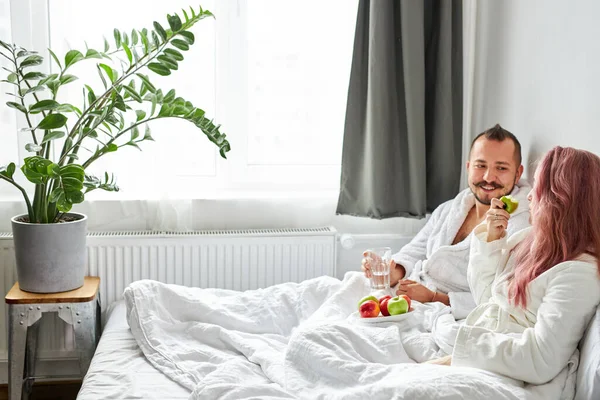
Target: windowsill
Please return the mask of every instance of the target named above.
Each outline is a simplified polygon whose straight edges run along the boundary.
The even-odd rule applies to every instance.
[[[340,232],[367,234],[374,233],[387,233],[413,235],[424,225],[424,219],[394,218],[382,220],[342,215],[336,215],[337,199],[337,192],[332,191],[308,192],[270,192],[224,191],[216,195],[193,199],[170,199],[166,198],[150,200],[116,199],[90,199],[74,207],[73,211],[84,213],[88,216],[88,229],[99,231],[144,230],[185,230],[281,228],[301,228],[333,226]],[[26,212],[22,199],[15,198],[11,200],[0,200],[0,231],[10,231],[10,217]]]

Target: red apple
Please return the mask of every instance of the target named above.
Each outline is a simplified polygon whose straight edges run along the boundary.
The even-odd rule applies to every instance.
[[[382,315],[385,316],[390,316],[390,314],[388,310],[388,302],[391,297],[392,296],[386,296],[380,300],[380,310]]]
[[[401,295],[398,297],[402,297],[406,299],[408,303],[408,307],[410,311],[411,304],[411,300],[409,296],[404,294],[405,295]]]
[[[360,305],[359,310],[361,317],[366,318],[371,318],[378,317],[380,312],[380,308],[378,303],[376,301],[372,300],[367,300]]]
[[[389,295],[386,295],[382,297],[378,300],[381,305],[381,303],[382,301],[386,299],[389,299],[393,296]]]

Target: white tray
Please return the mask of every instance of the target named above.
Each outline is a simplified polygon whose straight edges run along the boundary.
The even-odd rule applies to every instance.
[[[365,318],[361,317],[358,311],[353,312],[348,318],[349,321],[360,323],[369,324],[373,324],[393,322],[397,322],[405,320],[412,318],[413,311],[402,314],[389,316],[381,316],[377,317]]]

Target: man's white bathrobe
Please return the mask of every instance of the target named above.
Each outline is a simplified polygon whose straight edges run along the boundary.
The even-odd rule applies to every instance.
[[[472,234],[461,242],[454,245],[452,244],[470,209],[475,206],[476,198],[468,188],[458,194],[455,198],[444,203],[435,209],[427,223],[415,237],[397,253],[392,258],[404,267],[408,278],[423,284],[432,290],[444,292],[449,295],[452,312],[456,320],[464,319],[475,306],[467,280],[467,269],[469,258],[469,250]],[[529,221],[529,204],[527,196],[531,188],[525,180],[521,180],[512,191],[511,195],[519,200],[519,205],[517,209],[511,216],[508,226],[508,233],[511,234],[530,226]]]
[[[464,325],[459,328],[453,352],[452,365],[480,368],[526,382],[536,384],[546,383],[562,372],[566,376],[574,373],[577,363],[577,346],[600,301],[600,281],[596,259],[589,255],[582,255],[575,260],[559,263],[535,278],[528,286],[527,308],[515,307],[508,299],[508,278],[514,270],[516,256],[510,251],[530,233],[531,228],[520,231],[513,235],[488,243],[486,226],[480,225],[474,231],[468,273],[468,281],[478,306],[467,318]]]

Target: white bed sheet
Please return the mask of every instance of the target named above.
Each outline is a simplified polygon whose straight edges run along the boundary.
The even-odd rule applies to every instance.
[[[131,332],[126,319],[126,306],[122,300],[111,305],[107,311],[107,320],[96,352],[77,398],[79,400],[111,400],[128,399],[161,400],[168,399],[173,400],[186,399],[190,397],[191,392],[169,378],[150,364],[138,346]]]

